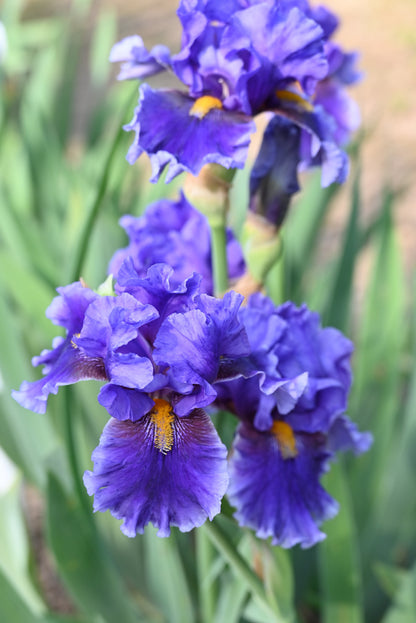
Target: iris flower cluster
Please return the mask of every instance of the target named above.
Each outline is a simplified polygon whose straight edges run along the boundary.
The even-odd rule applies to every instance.
[[[139,218],[126,215],[120,220],[130,239],[127,247],[116,252],[109,264],[112,288],[92,290],[82,281],[60,288],[46,315],[66,332],[64,337],[56,337],[51,348],[32,360],[35,366],[43,365],[43,379],[24,383],[12,395],[24,407],[44,414],[50,394],[56,394],[60,386],[94,378],[102,382],[97,400],[110,416],[92,456],[93,468],[84,474],[84,483],[97,511],[109,511],[122,522],[121,530],[131,538],[152,522],[160,536],[168,536],[173,525],[186,532],[219,514],[223,497],[227,494],[239,524],[283,547],[310,547],[325,537],[319,525],[336,514],[338,506],[319,481],[339,451],[365,452],[371,444],[371,435],[360,432],[345,414],[351,382],[352,343],[335,328],[322,328],[318,314],[289,302],[277,306],[260,291],[247,298],[230,289],[220,298],[213,297],[212,240],[208,221],[181,192],[178,200],[159,199]],[[297,184],[297,169],[320,164],[323,185],[346,178],[347,158],[341,147],[358,121],[356,109],[344,90],[359,77],[354,68],[356,55],[343,52],[331,39],[339,21],[323,6],[313,10],[306,0],[182,0],[177,12],[183,27],[182,48],[174,57],[163,45],[147,51],[140,36],[128,37],[113,47],[111,61],[123,61],[120,79],[139,79],[168,69],[183,83],[183,90],[155,90],[144,84],[140,87],[140,103],[129,126],[137,135],[127,157],[132,164],[142,152],[148,152],[155,181],[167,165],[167,181],[184,171],[197,175],[204,165],[213,163],[226,168],[244,167],[255,115],[267,111],[270,118],[251,176],[250,207],[279,226]],[[225,231],[225,254],[229,279],[237,288],[247,269],[242,248],[230,229]],[[236,430],[231,449],[224,447],[210,416],[227,417],[227,411],[235,417]]]
[[[229,0],[223,3],[212,0],[181,0],[177,13],[183,28],[181,51],[173,56],[165,46],[156,46],[149,52],[138,35],[127,37],[113,47],[109,60],[122,63],[119,79],[141,79],[163,71],[172,72],[183,85],[180,89],[153,89],[145,83],[140,86],[139,104],[132,121],[126,128],[137,134],[126,158],[132,164],[144,151],[149,155],[153,170],[153,181],[157,180],[164,168],[168,166],[166,182],[185,170],[196,175],[204,164],[217,163],[226,168],[243,168],[246,161],[250,137],[255,128],[253,120],[258,114],[268,112],[270,119],[258,159],[253,169],[251,191],[253,198],[261,183],[269,185],[269,177],[277,178],[280,186],[279,197],[271,199],[264,211],[270,220],[276,219],[276,205],[298,190],[297,172],[318,164],[322,169],[322,186],[345,181],[348,170],[348,158],[342,147],[359,124],[358,108],[345,89],[361,77],[355,67],[357,53],[346,53],[332,38],[338,26],[338,18],[324,7],[312,8],[306,0]]]
[[[43,351],[32,363],[44,366],[42,380],[24,384],[12,395],[22,406],[44,414],[49,394],[56,394],[60,386],[91,379],[104,381],[97,398],[111,417],[92,456],[94,469],[85,473],[84,482],[89,494],[94,495],[94,510],[109,511],[123,522],[121,529],[128,536],[136,536],[150,522],[157,527],[159,536],[168,536],[172,525],[186,532],[219,514],[222,496],[227,492],[239,523],[255,529],[259,537],[272,536],[274,544],[311,546],[325,536],[317,529],[322,521],[334,515],[338,507],[318,482],[337,450],[365,451],[371,443],[370,435],[357,432],[356,426],[344,415],[351,380],[350,359],[352,344],[338,330],[320,328],[318,315],[289,303],[278,307],[258,292],[242,307],[243,296],[231,291],[220,300],[204,292],[203,277],[196,272],[181,281],[181,273],[193,264],[192,254],[183,256],[176,269],[158,262],[146,270],[140,263],[142,247],[134,248],[133,234],[129,255],[119,264],[126,250],[118,251],[109,265],[118,267],[114,293],[101,295],[79,282],[63,287],[46,312],[53,323],[66,329],[66,336],[54,339],[52,350]],[[170,223],[181,221],[178,205],[185,206],[191,217],[197,214],[182,198],[179,203],[163,201],[152,205],[148,216],[128,220],[129,230],[145,240],[150,231],[155,236],[151,217],[161,209]],[[229,460],[208,413],[226,408],[240,420]],[[187,245],[186,228],[170,230],[180,249]]]

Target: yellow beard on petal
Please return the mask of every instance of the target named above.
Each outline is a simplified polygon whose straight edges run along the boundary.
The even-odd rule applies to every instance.
[[[204,118],[212,109],[222,109],[222,103],[219,99],[212,96],[202,96],[195,101],[189,112],[190,115],[198,117],[200,119]]]
[[[174,432],[173,425],[175,416],[173,412],[172,407],[168,401],[156,398],[154,399],[155,405],[150,413],[151,424],[154,426],[154,445],[161,453],[166,454],[172,449],[174,441]]]
[[[293,430],[290,425],[283,421],[277,421],[279,420],[273,422],[273,424],[270,430],[276,439],[278,443],[281,454],[283,459],[287,459],[296,457],[298,453],[296,445],[296,441]]]
[[[313,112],[314,110],[313,104],[311,104],[308,100],[304,98],[299,94],[293,91],[287,90],[278,90],[275,94],[281,101],[285,102],[294,103],[299,107],[307,112]]]

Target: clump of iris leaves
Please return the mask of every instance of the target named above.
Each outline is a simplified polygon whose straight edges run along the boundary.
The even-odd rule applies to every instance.
[[[340,514],[324,526],[328,539],[311,550],[283,550],[260,541],[247,531],[237,530],[228,506],[217,520],[216,541],[203,528],[184,535],[175,530],[170,539],[158,539],[150,527],[141,538],[128,541],[108,515],[93,515],[79,481],[107,417],[96,401],[94,382],[62,390],[42,417],[24,410],[10,398],[10,389],[18,386],[22,378],[35,379],[29,358],[52,340],[57,330],[44,315],[58,285],[82,277],[94,288],[101,282],[112,253],[126,242],[122,230],[114,225],[123,213],[139,215],[149,203],[175,190],[175,185],[148,184],[148,170],[129,166],[123,158],[131,137],[119,129],[131,116],[138,87],[126,83],[108,91],[108,51],[117,37],[115,15],[109,10],[99,13],[92,34],[84,28],[90,2],[73,2],[66,16],[40,19],[23,13],[22,1],[5,0],[0,11],[9,36],[9,53],[0,73],[0,373],[0,444],[19,469],[14,485],[0,495],[0,620],[15,623],[127,623],[348,622],[414,623],[416,614],[416,499],[414,490],[416,426],[416,336],[414,286],[404,274],[394,224],[394,208],[400,198],[388,189],[379,190],[379,210],[370,222],[361,216],[363,205],[360,184],[359,143],[352,148],[353,165],[348,198],[349,208],[344,227],[328,251],[328,230],[322,227],[340,189],[320,190],[319,176],[308,175],[305,189],[295,204],[283,229],[284,252],[268,279],[268,293],[276,301],[304,302],[322,314],[323,323],[339,328],[355,341],[354,381],[348,414],[374,435],[373,449],[358,461],[338,460],[327,477],[326,488],[341,504]],[[44,548],[50,551],[73,614],[63,614],[44,593],[26,509],[27,487],[33,486],[44,504]],[[247,204],[247,172],[237,172],[230,217],[237,231],[244,217],[237,209]],[[364,286],[360,275],[360,263],[364,255],[371,267]],[[224,439],[233,432],[221,430]]]

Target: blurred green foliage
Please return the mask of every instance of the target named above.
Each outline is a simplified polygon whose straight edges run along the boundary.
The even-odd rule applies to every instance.
[[[3,386],[0,396],[0,443],[22,473],[11,490],[0,495],[0,620],[16,623],[129,623],[134,621],[185,623],[280,623],[320,621],[327,623],[413,623],[416,619],[416,499],[414,493],[416,425],[416,378],[414,292],[405,281],[393,221],[395,197],[386,189],[381,210],[372,223],[363,226],[359,163],[353,153],[354,169],[348,221],[338,251],[331,257],[321,258],[322,228],[338,189],[320,190],[318,177],[312,176],[283,228],[283,257],[270,273],[267,286],[276,303],[286,299],[306,302],[321,313],[325,323],[343,329],[356,343],[354,362],[355,380],[350,403],[350,417],[375,435],[372,451],[355,461],[340,460],[328,475],[326,486],[341,505],[339,516],[324,526],[329,538],[315,550],[287,552],[255,539],[249,532],[238,530],[226,501],[223,515],[207,528],[185,535],[175,532],[169,540],[158,539],[150,527],[143,536],[130,541],[120,533],[117,521],[106,515],[95,516],[80,483],[107,416],[96,402],[96,382],[67,389],[51,399],[44,417],[24,410],[10,398],[10,390],[35,377],[29,359],[49,345],[57,331],[43,315],[57,288],[81,275],[94,288],[105,278],[107,261],[126,240],[116,221],[124,213],[140,214],[148,203],[166,193],[175,194],[175,186],[149,185],[146,165],[129,167],[124,157],[130,138],[119,128],[132,114],[137,87],[123,84],[109,90],[108,52],[116,37],[116,18],[111,10],[100,14],[90,38],[89,57],[82,51],[83,22],[89,2],[74,2],[66,17],[21,21],[23,2],[5,0],[0,13],[9,37],[9,54],[0,71],[1,104],[0,111],[0,368]],[[45,502],[46,543],[77,614],[68,616],[51,611],[40,588],[22,505],[22,480],[35,486]],[[86,73],[90,97],[98,102],[86,116],[80,137],[74,133],[80,71]],[[238,231],[243,220],[247,194],[247,170],[236,174],[230,220]],[[364,251],[373,258],[369,284],[357,294],[357,268]]]

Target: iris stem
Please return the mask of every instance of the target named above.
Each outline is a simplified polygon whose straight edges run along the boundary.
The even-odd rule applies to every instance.
[[[215,610],[216,596],[212,578],[210,577],[212,565],[214,558],[214,553],[212,545],[207,535],[203,529],[196,530],[196,547],[197,557],[198,581],[201,621],[204,623],[210,623],[215,620]]]
[[[254,595],[255,595],[263,602],[268,604],[268,600],[261,580],[238,552],[234,546],[215,521],[210,522],[206,521],[203,528],[209,537],[211,541],[238,576],[248,585]]]
[[[228,287],[228,272],[226,246],[226,231],[225,224],[216,224],[211,226],[211,238],[212,262],[214,285],[214,292],[216,296],[222,296]]]
[[[107,189],[109,177],[114,157],[117,152],[124,133],[122,125],[120,124],[107,157],[96,195],[84,225],[81,233],[71,276],[71,281],[75,281],[79,279],[84,265],[88,248],[88,244],[98,216]],[[126,109],[130,110],[132,102],[137,98],[137,87],[135,87],[133,99],[133,93],[128,99]],[[126,116],[124,111],[123,118]]]

